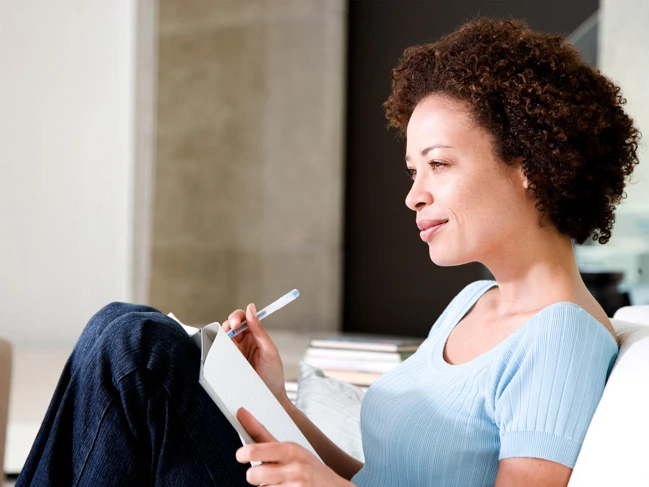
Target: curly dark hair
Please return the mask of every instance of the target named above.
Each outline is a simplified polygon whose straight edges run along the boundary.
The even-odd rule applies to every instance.
[[[465,24],[439,41],[406,49],[398,65],[392,72],[392,93],[384,105],[389,124],[405,134],[408,122],[416,105],[430,94],[437,93],[467,103],[475,122],[493,135],[495,154],[507,164],[512,165],[519,161],[529,182],[529,193],[536,202],[536,206],[560,231],[582,245],[590,236],[603,245],[610,239],[615,217],[615,206],[625,197],[624,186],[638,161],[636,154],[640,133],[622,107],[626,102],[618,86],[582,60],[576,48],[566,43],[562,36],[533,32],[524,21],[481,18]]]

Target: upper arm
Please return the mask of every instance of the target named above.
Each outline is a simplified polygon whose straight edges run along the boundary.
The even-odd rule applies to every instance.
[[[519,460],[505,463],[506,472],[513,471],[520,475],[543,464],[543,471],[550,472],[561,467],[551,467],[535,459],[563,465],[567,470],[574,466],[588,427],[604,389],[607,373],[617,353],[617,347],[606,330],[598,328],[583,310],[571,306],[562,306],[549,310],[524,338],[516,353],[507,363],[499,379],[495,404],[495,417],[499,428],[500,440],[499,460]]]
[[[559,463],[547,460],[536,458],[507,458],[500,461],[495,487],[566,487],[572,472],[571,468]]]

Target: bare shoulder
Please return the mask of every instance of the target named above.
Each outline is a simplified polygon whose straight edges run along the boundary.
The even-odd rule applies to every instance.
[[[578,300],[576,303],[585,310],[606,328],[612,335],[617,341],[617,336],[614,328],[609,318],[604,310],[598,302],[590,295],[590,300],[588,297],[584,299]]]

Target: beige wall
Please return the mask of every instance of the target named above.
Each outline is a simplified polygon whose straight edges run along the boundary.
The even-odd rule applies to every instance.
[[[259,309],[295,287],[302,297],[266,322],[269,328],[327,330],[338,329],[340,311],[344,111],[345,21],[344,0],[240,0],[210,1],[160,0],[156,166],[150,286],[150,303],[166,312],[173,311],[183,322],[199,324],[223,320],[232,309],[255,300]]]

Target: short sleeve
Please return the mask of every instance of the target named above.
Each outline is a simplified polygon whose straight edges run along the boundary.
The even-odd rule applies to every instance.
[[[494,384],[494,416],[499,429],[500,441],[499,459],[518,457],[540,458],[560,463],[572,468],[575,464],[588,427],[602,395],[607,378],[618,352],[617,343],[608,330],[583,309],[571,303],[557,303],[543,310],[525,325],[525,331],[503,359]]]

